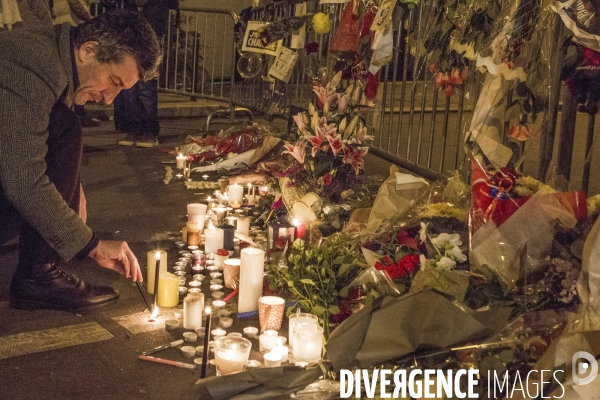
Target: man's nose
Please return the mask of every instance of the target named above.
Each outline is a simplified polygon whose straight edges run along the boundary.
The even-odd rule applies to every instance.
[[[111,105],[115,98],[121,90],[121,88],[116,88],[112,89],[108,89],[102,92],[105,105]]]

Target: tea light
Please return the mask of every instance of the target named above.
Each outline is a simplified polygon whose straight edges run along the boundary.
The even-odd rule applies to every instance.
[[[271,351],[277,344],[278,332],[273,330],[268,330],[259,336],[259,343],[260,351]]]
[[[173,320],[166,320],[165,323],[165,329],[169,331],[175,330],[179,328],[179,321],[175,319]]]
[[[182,241],[176,241],[175,244],[178,249],[182,249],[185,245],[186,244]]]
[[[181,250],[180,252],[179,250],[180,257],[191,257],[191,252],[187,250]]]
[[[212,303],[213,308],[217,310],[219,310],[225,307],[227,303],[222,300],[214,300]]]
[[[230,204],[233,209],[237,209],[241,208],[241,202],[237,201],[231,201]]]
[[[190,252],[195,251],[199,249],[199,246],[195,245],[192,245],[188,246],[188,249]]]
[[[194,281],[202,282],[205,278],[205,276],[201,274],[194,274],[192,277]]]
[[[222,329],[218,328],[211,331],[211,336],[212,334],[213,339],[215,339],[219,337],[224,336],[226,335],[226,331]]]
[[[269,352],[264,355],[265,368],[266,367],[277,367],[281,366],[282,358],[280,354],[273,352]]]
[[[202,174],[202,178],[205,180],[208,179],[209,176],[205,174],[203,176]]]
[[[188,288],[184,286],[179,286],[179,296],[182,297],[180,296],[185,296],[188,292]]]
[[[184,332],[183,335],[184,341],[187,342],[196,342],[198,338],[198,335],[194,332]]]
[[[189,289],[188,290],[188,294],[196,294],[201,293],[201,289],[199,288],[191,288]]]
[[[221,285],[223,281],[221,280],[223,279],[211,279],[210,282],[211,285]]]
[[[260,361],[254,360],[249,360],[246,365],[246,367],[247,369],[260,368],[262,364],[261,363]]]
[[[211,279],[220,279],[222,277],[222,273],[218,272],[210,272],[210,274],[209,274]]]
[[[233,319],[228,317],[224,317],[219,319],[219,325],[223,328],[229,328],[231,327],[233,323]]]
[[[195,356],[196,354],[196,347],[192,346],[182,346],[180,350],[181,350],[182,355],[187,358],[190,358]]]
[[[226,309],[220,309],[218,313],[220,317],[228,317],[230,316],[232,312],[230,310]]]
[[[212,284],[214,285],[210,285],[210,291],[212,292],[221,291],[223,288],[223,286],[219,284]]]
[[[193,280],[189,282],[188,281],[188,285],[191,287],[200,287],[202,283],[201,281]]]
[[[277,344],[272,350],[272,352],[277,353],[281,356],[281,362],[287,362],[288,360],[289,350],[288,346],[283,345],[280,337],[279,339],[278,337]]]
[[[258,328],[254,327],[246,327],[244,328],[243,329],[243,333],[246,337],[251,338],[255,338],[258,333]]]
[[[219,300],[223,299],[224,295],[224,292],[220,291],[214,291],[212,292],[211,293],[211,297],[215,300]]]
[[[242,337],[242,334],[238,332],[231,332],[226,335],[228,337]]]

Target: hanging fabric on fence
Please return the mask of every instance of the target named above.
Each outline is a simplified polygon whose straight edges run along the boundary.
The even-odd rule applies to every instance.
[[[332,41],[330,48],[331,51],[348,52],[357,52],[359,47],[360,37],[360,21],[358,11],[358,0],[352,0],[346,5],[341,18],[340,25]]]

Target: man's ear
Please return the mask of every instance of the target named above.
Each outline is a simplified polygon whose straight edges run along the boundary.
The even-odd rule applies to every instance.
[[[91,61],[95,59],[98,42],[94,41],[88,41],[81,45],[81,46],[78,50],[78,58],[81,63],[86,63]]]

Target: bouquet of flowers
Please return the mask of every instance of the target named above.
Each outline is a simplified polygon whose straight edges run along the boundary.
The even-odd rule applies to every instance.
[[[368,142],[374,138],[367,134],[367,127],[362,119],[352,111],[358,103],[361,92],[351,84],[343,93],[337,91],[342,75],[341,70],[326,84],[320,81],[315,82],[312,89],[316,95],[316,107],[310,102],[307,113],[301,112],[293,117],[299,133],[296,142],[286,142],[284,153],[292,156],[291,163],[275,176],[289,178],[291,184],[300,192],[314,192],[324,198],[337,202],[340,198],[342,191],[360,185],[362,178],[360,174],[364,167],[364,156],[368,150]]]

